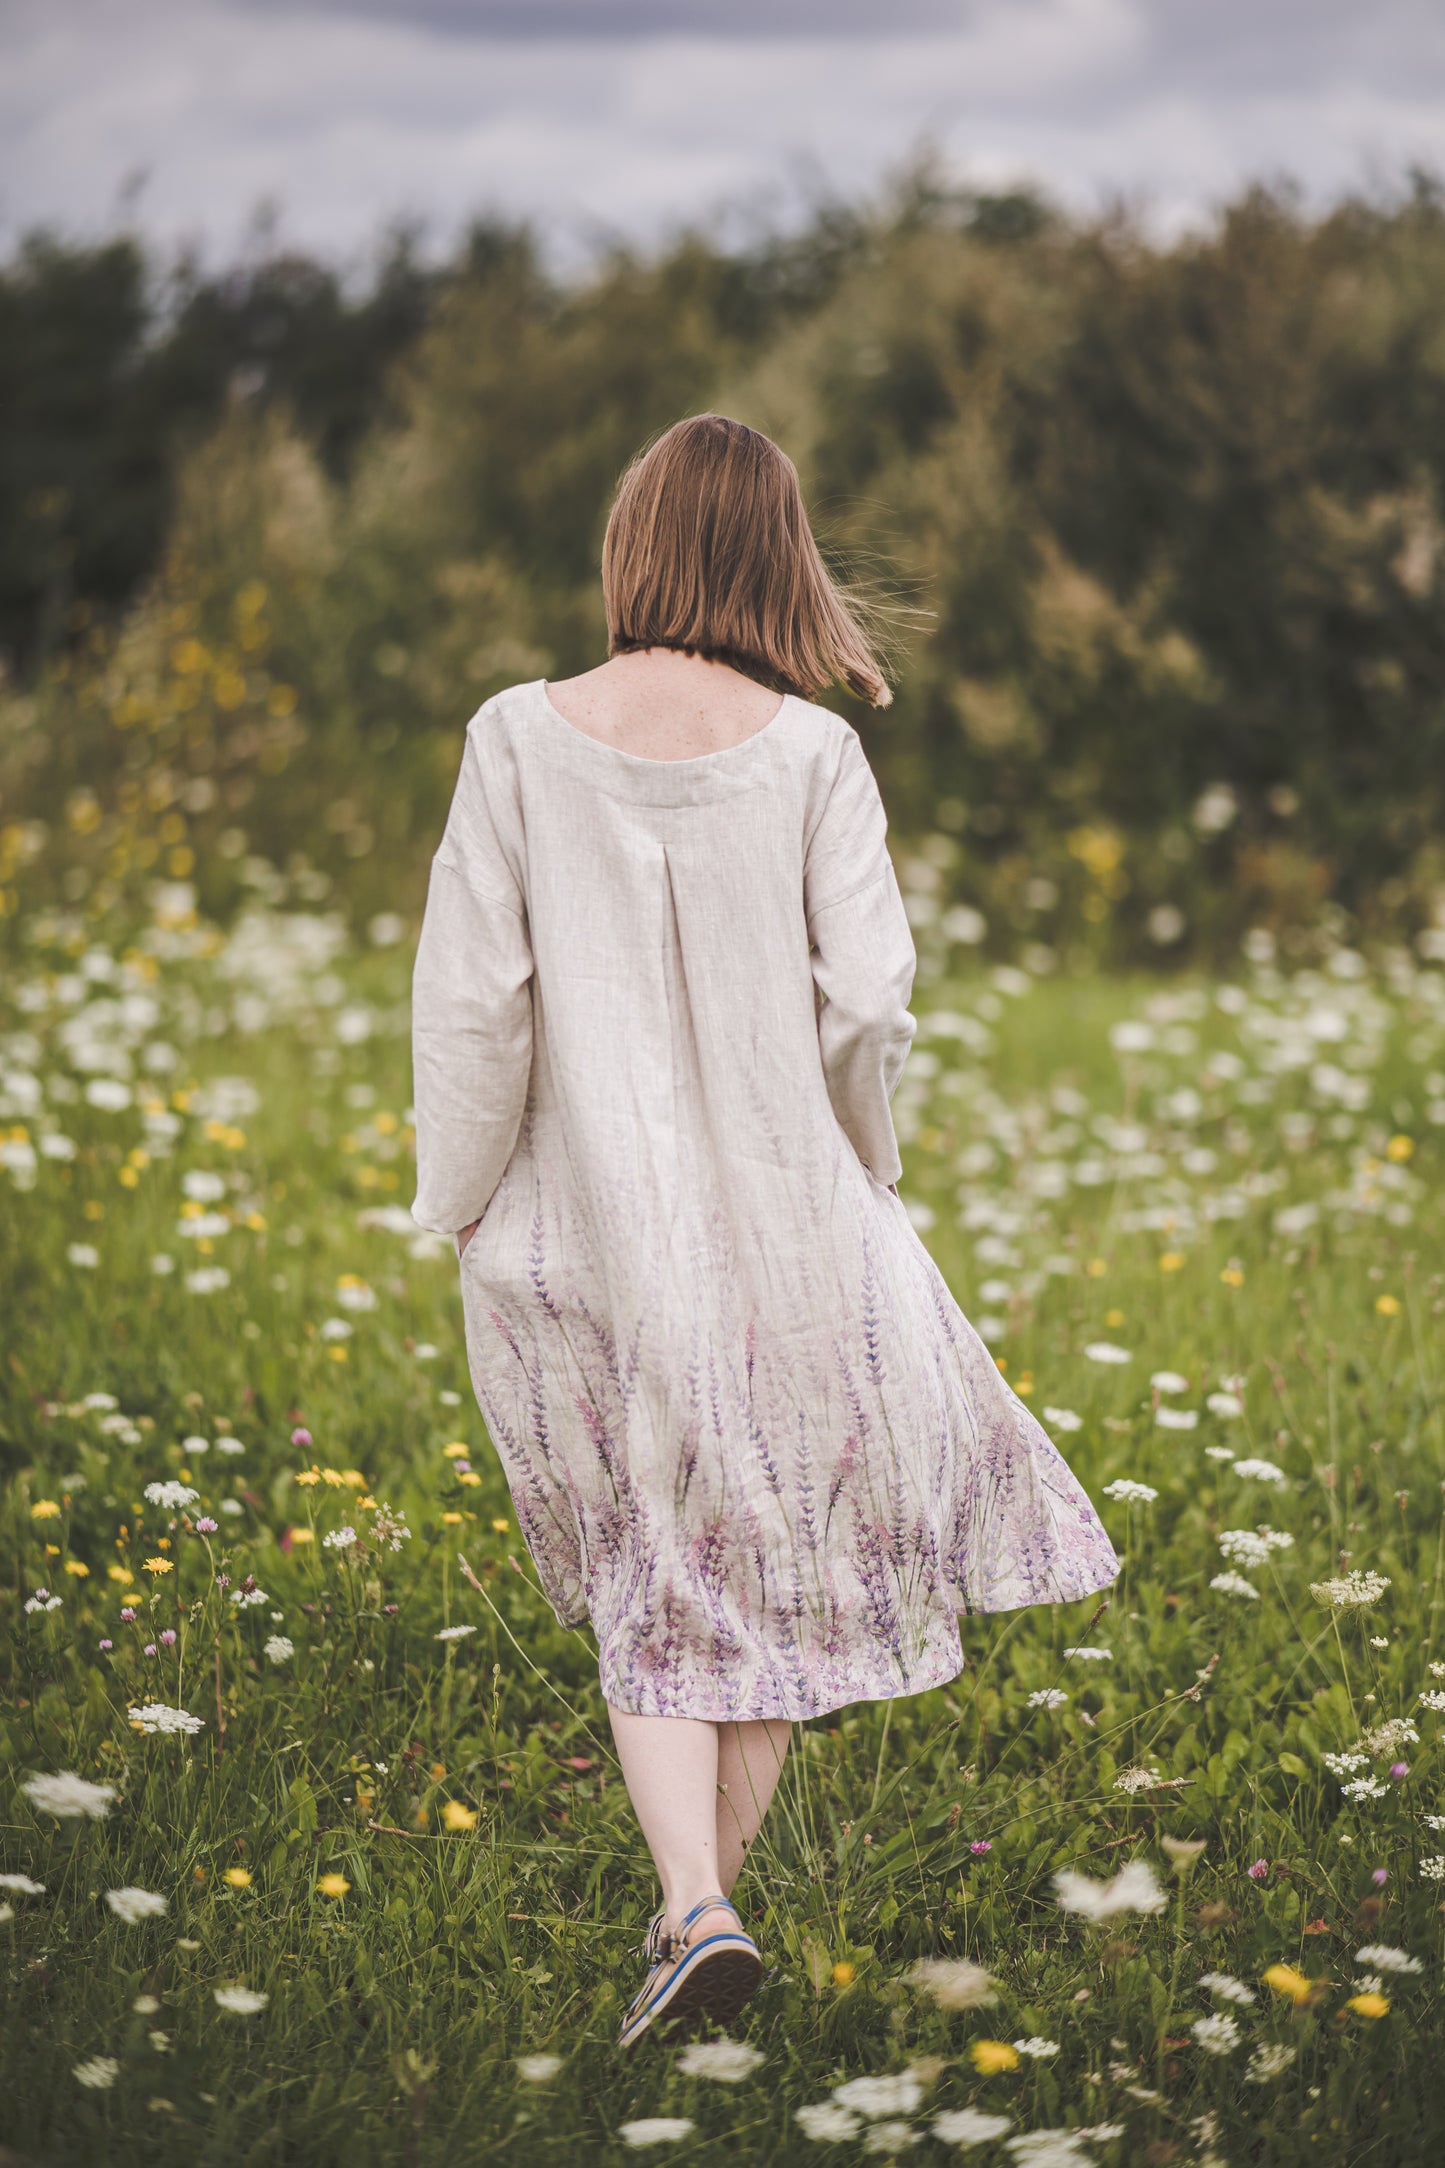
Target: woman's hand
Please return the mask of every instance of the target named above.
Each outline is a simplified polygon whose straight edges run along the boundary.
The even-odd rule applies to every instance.
[[[457,1246],[457,1252],[459,1259],[464,1255],[465,1250],[480,1224],[478,1219],[459,1231],[456,1236]]]

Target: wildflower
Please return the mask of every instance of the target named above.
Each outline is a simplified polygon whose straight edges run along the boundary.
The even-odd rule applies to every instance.
[[[1112,1650],[1091,1646],[1068,1646],[1063,1649],[1064,1657],[1087,1661],[1097,1661],[1112,1660]]]
[[[1421,1706],[1436,1712],[1445,1710],[1445,1693],[1438,1690],[1426,1690],[1420,1694],[1419,1699]]]
[[[1130,1766],[1121,1771],[1114,1780],[1113,1788],[1131,1794],[1138,1791],[1154,1788],[1159,1782],[1157,1771],[1141,1766]]]
[[[61,1818],[104,1818],[117,1793],[112,1785],[91,1783],[69,1770],[51,1775],[40,1774],[24,1779],[22,1788],[36,1808]]]
[[[1149,1382],[1154,1389],[1162,1393],[1176,1394],[1188,1390],[1189,1380],[1181,1374],[1167,1369],[1152,1373]]]
[[[845,1988],[852,1984],[856,1977],[856,1967],[845,1959],[832,1966],[831,1978],[836,1987]]]
[[[1266,1879],[1268,1872],[1268,1861],[1261,1857],[1251,1864],[1247,1870],[1248,1877],[1252,1880],[1259,1881]]]
[[[1365,1991],[1347,1998],[1346,2007],[1369,2019],[1376,2019],[1386,2014],[1390,2007],[1390,2001],[1382,1993]]]
[[[139,1706],[130,1706],[128,1716],[135,1727],[148,1734],[194,1734],[204,1727],[204,1721],[183,1709],[157,1703],[150,1703]]]
[[[106,1891],[106,1901],[112,1911],[127,1924],[135,1924],[145,1918],[163,1915],[168,1907],[166,1897],[133,1886]]]
[[[1043,1420],[1053,1428],[1065,1432],[1075,1432],[1083,1427],[1083,1418],[1071,1409],[1047,1406],[1042,1409]]]
[[[1276,1963],[1267,1968],[1261,1976],[1265,1983],[1297,2005],[1309,1999],[1314,1991],[1315,1984],[1294,1967],[1281,1963]]]
[[[1233,1464],[1235,1474],[1272,1484],[1282,1484],[1287,1480],[1284,1471],[1275,1464],[1263,1459],[1236,1459]]]
[[[1419,1959],[1394,1947],[1381,1945],[1367,1945],[1356,1952],[1355,1963],[1371,1965],[1382,1971],[1417,1974],[1423,1969]]]
[[[77,1578],[88,1578],[90,1574],[90,1567],[84,1562],[77,1559],[70,1559],[65,1562],[65,1572]]]
[[[969,1843],[969,1850],[972,1855],[988,1854],[993,1848],[991,1840],[974,1839]]]
[[[1209,1411],[1222,1418],[1230,1418],[1242,1416],[1244,1411],[1243,1403],[1235,1393],[1220,1391],[1206,1396],[1206,1406]]]
[[[1445,1879],[1445,1855],[1435,1855],[1421,1859],[1419,1866],[1419,1875],[1428,1881],[1439,1882]]]
[[[1030,1693],[1027,1698],[1027,1706],[1056,1710],[1067,1704],[1070,1695],[1060,1689],[1041,1689]]]
[[[1211,1578],[1209,1586],[1217,1591],[1234,1596],[1242,1600],[1258,1600],[1258,1590],[1242,1576],[1233,1572],[1225,1572]]]
[[[243,1587],[233,1591],[230,1599],[232,1603],[245,1607],[259,1607],[270,1604],[273,1600],[264,1590],[257,1586]]]
[[[911,2114],[921,2105],[925,2089],[922,2079],[910,2070],[894,2074],[859,2077],[835,2088],[833,2098],[839,2104],[868,2118]]]
[[[1176,1430],[1191,1430],[1197,1426],[1199,1418],[1197,1410],[1172,1408],[1167,1406],[1159,1406],[1155,1412],[1155,1422],[1158,1427]]]
[[[536,2053],[517,2057],[515,2066],[519,2077],[523,2082],[531,2084],[545,2083],[557,2075],[563,2067],[563,2057],[548,2053]]]
[[[970,2058],[980,2075],[990,2075],[1017,2068],[1019,2059],[1017,2051],[1010,2043],[988,2039],[981,2039],[972,2043],[969,2050]]]
[[[1242,1267],[1232,1263],[1221,1270],[1219,1277],[1223,1284],[1237,1288],[1243,1285],[1245,1276]]]
[[[1016,2039],[1013,2044],[1019,2054],[1034,2060],[1048,2060],[1059,2053],[1059,2043],[1038,2036]]]
[[[323,1539],[323,1546],[339,1550],[345,1550],[355,1545],[357,1539],[355,1529],[349,1525],[344,1526],[326,1535]]]
[[[981,2144],[1000,2136],[1009,2129],[1011,2120],[1008,2116],[986,2115],[970,2107],[934,2115],[931,2126],[936,2136],[944,2143],[967,2145]]]
[[[73,2073],[77,2081],[87,2089],[104,2090],[113,2086],[119,2074],[120,2065],[117,2059],[110,2057],[98,2056],[75,2066]]]
[[[179,1511],[198,1500],[199,1492],[177,1481],[159,1481],[147,1484],[144,1489],[144,1495],[151,1503],[167,1509]]]
[[[1291,1547],[1294,1539],[1288,1534],[1263,1526],[1254,1530],[1226,1530],[1218,1536],[1219,1547],[1231,1565],[1259,1566],[1265,1563],[1271,1550]]]
[[[1238,2021],[1226,2013],[1216,2013],[1194,2020],[1189,2029],[1199,2045],[1212,2055],[1220,2056],[1229,2053],[1240,2043],[1241,2036]]]
[[[218,1524],[214,1519],[208,1516],[202,1516],[195,1521],[195,1528],[197,1533],[205,1535],[217,1532]]]
[[[1128,1479],[1120,1478],[1104,1487],[1103,1495],[1124,1502],[1150,1503],[1157,1499],[1159,1491],[1151,1486]]]
[[[1134,1860],[1129,1862],[1108,1882],[1097,1882],[1072,1869],[1058,1870],[1053,1877],[1059,1908],[1101,1921],[1123,1911],[1156,1912],[1163,1908],[1168,1899],[1148,1861]]]
[[[46,1588],[37,1588],[31,1596],[27,1598],[23,1607],[26,1613],[49,1612],[62,1607],[63,1599],[57,1595],[52,1595]]]
[[[889,2120],[876,2124],[863,2135],[863,2150],[872,2153],[894,2155],[904,2148],[922,2143],[922,2133],[915,2131],[903,2120]]]
[[[278,1665],[289,1660],[295,1653],[294,1644],[291,1638],[277,1634],[269,1636],[264,1645],[264,1654],[271,1663]]]
[[[1223,2000],[1239,2004],[1252,2004],[1256,1999],[1254,1992],[1231,1974],[1211,1972],[1201,1976],[1199,1984]]]
[[[1364,1776],[1345,1783],[1342,1787],[1343,1796],[1357,1802],[1387,1797],[1389,1786],[1372,1776]]]
[[[439,1641],[447,1642],[460,1640],[474,1633],[477,1628],[471,1624],[459,1624],[440,1629],[434,1637]]]
[[[1244,2072],[1245,2079],[1252,2083],[1263,2083],[1283,2074],[1296,2059],[1297,2049],[1281,2043],[1262,2043],[1255,2048]]]
[[[947,2009],[966,2009],[993,2004],[997,1999],[994,1979],[985,1969],[968,1960],[935,1958],[917,1960],[906,1977],[911,1984],[928,1994],[939,2007]]]
[[[845,2109],[829,2102],[804,2106],[794,2111],[794,2119],[805,2135],[819,2142],[825,2142],[846,2138],[854,2134],[859,2126],[858,2118]]]
[[[1062,2128],[1046,2128],[1022,2134],[1007,2141],[1007,2148],[1013,2156],[1016,2168],[1090,2168],[1092,2157],[1080,2147],[1081,2132]]]
[[[694,2043],[684,2048],[677,2058],[676,2067],[682,2075],[707,2077],[726,2083],[736,2083],[750,2074],[764,2059],[760,2051],[745,2042],[727,2039]]]
[[[1391,1584],[1389,1578],[1372,1571],[1353,1570],[1345,1577],[1310,1584],[1310,1593],[1317,1602],[1335,1609],[1358,1608],[1377,1602]]]
[[[464,1442],[460,1441],[449,1442],[442,1450],[443,1456],[453,1461],[469,1461],[471,1448]]]
[[[134,1999],[131,2006],[134,2013],[143,2016],[155,2015],[162,2008],[159,1999],[153,1995],[143,1993]]]
[[[456,1801],[447,1801],[442,1808],[442,1820],[448,1830],[456,1832],[468,1831],[476,1827],[478,1816],[476,1811],[468,1809],[463,1803]]]
[[[162,1631],[159,1637],[160,1644],[167,1648],[175,1647],[178,1637],[174,1630],[169,1628]]]
[[[1085,1357],[1092,1361],[1103,1364],[1121,1364],[1132,1360],[1132,1352],[1109,1342],[1095,1342],[1086,1345],[1083,1350]]]
[[[1387,1317],[1393,1317],[1399,1314],[1401,1305],[1398,1298],[1391,1294],[1385,1293],[1377,1297],[1374,1306],[1377,1313]]]
[[[162,1557],[157,1556],[144,1560],[144,1566],[145,1570],[158,1578],[167,1574],[174,1570],[172,1562]]]
[[[267,1993],[238,1986],[218,1987],[213,1990],[213,1999],[219,2008],[231,2014],[242,2015],[255,2015],[267,2006],[269,1998]]]
[[[380,1547],[384,1546],[395,1552],[400,1550],[403,1542],[410,1539],[411,1534],[404,1512],[385,1505],[375,1507],[375,1517],[372,1524],[371,1535],[373,1542]]]
[[[316,1886],[319,1892],[329,1898],[343,1899],[352,1886],[340,1872],[330,1872],[320,1878]]]
[[[0,1877],[0,1889],[6,1889],[19,1894],[43,1894],[45,1886],[22,1873],[2,1873]]]
[[[68,1262],[80,1269],[93,1269],[99,1266],[99,1252],[93,1245],[77,1242],[73,1242],[67,1246],[66,1254]]]
[[[40,1521],[59,1517],[62,1509],[58,1501],[47,1499],[40,1499],[33,1504],[31,1510],[32,1519]]]
[[[629,2147],[639,2149],[658,2143],[679,2141],[689,2135],[696,2126],[690,2119],[678,2117],[653,2117],[634,2120],[618,2125],[618,2134]]]

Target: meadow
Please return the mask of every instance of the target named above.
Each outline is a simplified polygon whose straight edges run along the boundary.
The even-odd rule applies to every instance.
[[[1107,1600],[961,1621],[964,1668],[948,1688],[803,1724],[739,1898],[771,1967],[732,2042],[613,2051],[655,1891],[612,1751],[589,1637],[559,1629],[538,1590],[467,1380],[454,1256],[412,1224],[407,1001],[412,924],[382,912],[358,939],[312,877],[245,860],[249,902],[224,927],[199,916],[190,882],[153,882],[146,915],[121,924],[60,902],[21,911],[0,998],[0,1450],[6,1698],[0,1718],[0,2140],[33,2163],[312,2163],[964,2160],[989,2168],[1185,2163],[1400,2163],[1437,2157],[1445,1837],[1441,1318],[1445,1313],[1445,968],[1403,946],[1361,953],[1327,932],[1291,959],[1257,929],[1228,975],[1103,977],[1040,943],[988,963],[925,846],[899,856],[920,953],[917,1042],[895,1103],[910,1214],[1000,1364],[1087,1482],[1125,1563]]]

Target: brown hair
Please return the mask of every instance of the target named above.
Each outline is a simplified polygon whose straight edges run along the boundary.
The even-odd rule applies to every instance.
[[[708,413],[680,420],[638,454],[622,475],[606,529],[601,562],[610,655],[652,647],[672,648],[722,661],[776,689],[811,699],[836,679],[877,708],[893,698],[872,647],[873,605],[829,575],[811,531],[795,465],[772,439],[727,416]]]

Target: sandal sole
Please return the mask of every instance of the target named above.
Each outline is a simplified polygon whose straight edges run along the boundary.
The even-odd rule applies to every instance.
[[[733,1946],[700,1960],[649,2024],[622,2045],[632,2048],[647,2032],[673,2036],[683,2030],[696,2031],[710,2023],[726,2026],[732,2023],[760,1984],[764,1969],[759,1955]]]

